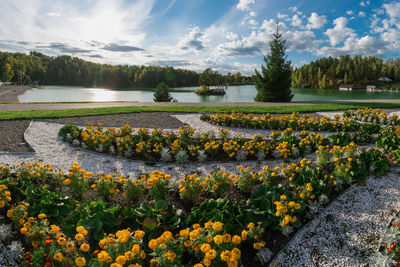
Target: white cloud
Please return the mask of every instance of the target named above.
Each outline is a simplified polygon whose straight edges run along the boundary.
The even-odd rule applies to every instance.
[[[297,15],[299,14],[295,14],[292,18],[291,25],[295,27],[301,28],[303,27],[301,18]]]
[[[347,15],[352,15],[353,13],[353,11],[351,10],[349,10],[347,11],[346,12]]]
[[[236,7],[238,8],[236,9],[243,10],[247,10],[251,7],[249,6],[255,4],[255,0],[239,0],[239,2]]]
[[[396,49],[400,49],[400,31],[393,28],[392,28],[387,31],[381,34],[381,36],[382,40],[388,43],[388,48],[392,49],[392,50]]]
[[[250,17],[255,17],[259,14],[257,12],[253,11],[252,10],[249,14]]]
[[[361,17],[366,17],[366,12],[362,11],[359,11],[358,16]]]
[[[60,13],[54,12],[50,12],[46,13],[47,16],[52,17],[59,17],[62,15]]]
[[[264,20],[258,31],[252,31],[250,35],[244,36],[241,39],[219,44],[215,50],[215,54],[220,57],[221,56],[235,57],[240,56],[249,56],[264,55],[269,52],[269,47],[268,43],[273,39],[273,35],[276,30],[276,21],[272,19],[268,20]],[[279,27],[283,37],[287,42],[287,47],[288,51],[307,51],[312,52],[318,47],[318,41],[315,40],[315,35],[311,30],[299,31],[291,29],[288,29],[284,23],[279,23]]]
[[[339,47],[331,47],[327,46],[319,48],[317,51],[317,56],[332,56],[336,57],[344,54],[369,56],[373,55],[377,56],[381,56],[388,52],[388,50],[383,40],[368,35],[361,38],[357,38],[353,36],[350,37],[345,41],[343,46]]]
[[[328,36],[331,45],[334,46],[344,41],[349,37],[355,37],[356,35],[354,29],[348,28],[346,26],[348,22],[348,19],[344,17],[340,17],[335,19],[333,23],[334,23],[335,27],[333,28],[327,29],[327,30],[324,34]]]
[[[250,25],[255,26],[259,23],[254,19],[251,19],[249,22]]]
[[[366,1],[362,1],[360,2],[360,6],[365,7],[369,5],[370,3],[370,1],[368,0]]]
[[[325,15],[323,15],[319,16],[316,12],[312,12],[311,15],[308,20],[309,22],[306,27],[309,29],[319,29],[323,27],[327,22],[327,19]]]
[[[397,26],[400,29],[399,21],[400,17],[400,2],[396,2],[398,3],[383,4],[383,6],[387,14],[389,15],[390,19],[390,23]]]
[[[288,17],[288,15],[286,14],[282,14],[278,12],[277,15],[278,19],[283,19]]]
[[[205,47],[205,43],[204,45],[205,40],[205,36],[203,32],[201,32],[200,28],[196,26],[197,27],[192,28],[190,32],[185,36],[181,39],[178,45],[181,49],[191,51],[197,52],[202,51]]]
[[[237,34],[233,32],[227,32],[225,35],[226,38],[230,40],[234,40],[238,38],[238,34]]]
[[[299,15],[302,15],[304,13],[300,11],[299,11],[297,7],[293,6],[295,7],[289,7],[289,11],[290,11]]]

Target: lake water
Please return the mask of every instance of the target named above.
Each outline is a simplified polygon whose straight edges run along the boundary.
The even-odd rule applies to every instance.
[[[128,101],[153,102],[153,96],[154,90],[125,90],[121,89],[115,90],[109,89],[63,86],[44,86],[44,88],[29,90],[22,95],[18,96],[19,102],[94,102],[117,101]],[[349,91],[344,91],[324,89],[293,89],[294,95],[293,101],[313,101],[336,100],[376,99],[400,99],[400,92],[367,92],[363,90]],[[252,102],[257,92],[255,87],[251,85],[245,86],[232,86],[228,88],[225,96],[199,96],[195,94],[196,87],[171,88],[171,95],[180,102]]]

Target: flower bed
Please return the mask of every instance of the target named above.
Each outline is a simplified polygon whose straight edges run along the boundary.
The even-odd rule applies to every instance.
[[[136,132],[128,125],[118,129],[113,128],[105,129],[100,124],[96,127],[88,126],[83,130],[73,125],[68,125],[61,128],[59,134],[64,140],[81,147],[99,152],[122,156],[127,158],[154,161],[185,163],[191,161],[204,161],[217,160],[221,161],[234,160],[240,161],[247,160],[263,160],[267,158],[297,158],[313,152],[321,145],[346,145],[351,142],[355,142],[360,145],[373,142],[371,132],[376,132],[380,128],[373,125],[362,125],[363,132],[351,133],[340,132],[327,138],[323,137],[318,133],[311,133],[305,130],[297,134],[290,127],[283,131],[272,132],[267,138],[257,134],[251,139],[245,138],[239,134],[234,135],[228,130],[221,128],[217,139],[213,132],[198,133],[190,127],[179,128],[178,132],[156,129],[151,132],[147,129],[140,129]]]
[[[84,131],[75,126],[64,126],[58,134],[71,143],[95,151],[123,156],[127,158],[166,162],[175,161],[182,163],[190,161],[227,160],[235,159],[241,161],[246,159],[285,158],[295,158],[315,150],[320,144],[327,145],[330,141],[317,134],[311,134],[307,131],[303,131],[298,135],[294,134],[292,129],[287,129],[282,132],[273,132],[268,139],[258,134],[251,139],[239,135],[233,136],[229,130],[221,129],[216,139],[214,132],[195,133],[195,130],[189,127],[180,128],[177,132],[158,129],[151,132],[147,129],[140,129],[136,132],[129,126],[125,126],[117,130],[115,128],[103,129],[100,125],[96,127],[88,126]]]
[[[319,117],[311,117],[308,115],[296,113],[292,113],[291,115],[279,116],[275,116],[268,113],[266,114],[246,114],[233,112],[230,114],[226,113],[208,114],[203,114],[201,117],[202,120],[215,124],[220,125],[236,127],[267,129],[282,129],[291,128],[297,130],[328,131],[356,131],[361,129],[361,124],[354,121],[338,115],[333,119],[326,117],[321,118]]]
[[[395,114],[388,117],[388,113],[383,112],[382,113],[380,109],[376,109],[368,108],[367,109],[349,110],[345,112],[343,116],[347,118],[350,118],[356,120],[375,123],[390,125],[399,125],[400,123],[400,119],[399,115]]]
[[[363,153],[354,143],[345,146],[319,147],[316,165],[305,159],[298,162],[289,162],[279,166],[266,166],[260,171],[253,171],[249,168],[238,167],[238,173],[212,172],[208,175],[187,174],[174,185],[175,178],[158,171],[136,177],[113,174],[93,174],[82,169],[76,162],[68,172],[53,170],[50,165],[24,164],[14,168],[6,166],[0,166],[0,210],[21,234],[26,247],[25,265],[58,266],[180,266],[184,265],[205,266],[236,266],[240,263],[254,265],[256,251],[265,245],[275,252],[281,248],[274,245],[276,240],[285,239],[282,233],[287,235],[295,229],[300,227],[321,205],[325,204],[338,192],[351,184],[364,180],[370,170],[383,173],[388,159],[374,149]]]

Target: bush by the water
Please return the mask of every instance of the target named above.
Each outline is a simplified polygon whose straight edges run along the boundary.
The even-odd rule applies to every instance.
[[[162,82],[158,84],[154,94],[154,99],[153,97],[154,102],[169,102],[173,101],[173,97],[170,95],[169,90],[169,86],[164,82]]]

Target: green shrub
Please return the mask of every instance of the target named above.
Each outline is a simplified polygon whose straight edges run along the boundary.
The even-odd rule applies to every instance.
[[[169,90],[169,86],[164,82],[162,82],[158,84],[154,94],[154,99],[153,97],[154,102],[169,102],[173,101],[173,97],[170,95]]]
[[[69,133],[71,140],[75,139],[79,139],[80,135],[82,130],[78,127],[74,125],[64,125],[59,131],[58,136],[62,137],[64,141],[68,141],[68,139],[67,137]]]

